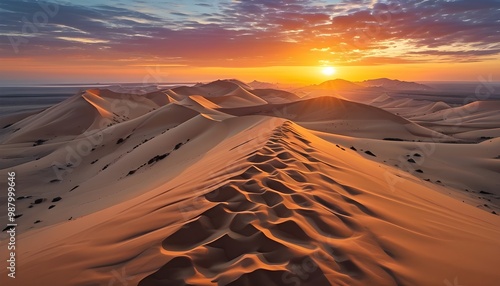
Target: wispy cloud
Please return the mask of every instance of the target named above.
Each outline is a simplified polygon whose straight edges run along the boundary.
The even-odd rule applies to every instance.
[[[69,41],[73,42],[90,44],[103,43],[107,43],[110,41],[108,40],[103,40],[88,38],[70,37],[55,37],[58,39]]]

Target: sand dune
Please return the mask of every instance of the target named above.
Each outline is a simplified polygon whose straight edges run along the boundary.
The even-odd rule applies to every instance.
[[[32,115],[18,122],[13,122],[9,129],[11,132],[2,138],[2,143],[18,143],[31,141],[29,142],[33,143],[38,140],[48,140],[63,136],[67,138],[75,137],[89,129],[98,128],[95,125],[102,117],[96,108],[89,104],[83,97],[77,96],[63,102],[40,113]]]
[[[378,107],[396,114],[404,116],[406,118],[412,119],[419,116],[423,116],[437,112],[443,110],[451,108],[451,106],[441,101],[436,102],[419,100],[407,99],[395,99],[389,96],[381,96],[368,104]]]
[[[159,106],[156,102],[150,100],[148,95],[142,95],[122,93],[116,93],[106,89],[102,90],[97,89],[95,90],[88,90],[81,96],[99,111],[98,112],[104,117],[111,118],[115,121],[119,122],[135,118],[148,112]],[[123,112],[123,114],[117,114],[121,111],[116,107],[121,105],[123,109],[127,108],[127,112]],[[152,94],[156,97],[155,93]]]
[[[278,104],[255,107],[233,108],[218,109],[223,112],[238,116],[253,114],[257,114],[280,117],[292,120],[310,129],[319,131],[365,138],[374,138],[378,139],[393,138],[410,141],[414,140],[453,141],[453,138],[418,125],[406,119],[391,113],[375,107],[328,96],[324,96],[282,104]]]
[[[465,105],[452,108],[442,109],[429,114],[413,117],[412,119],[425,126],[428,126],[436,130],[440,130],[444,133],[449,134],[453,134],[455,137],[474,140],[483,137],[496,137],[500,136],[498,128],[498,122],[500,118],[498,111],[500,107],[500,101],[487,101],[477,102],[477,101]]]
[[[255,89],[251,92],[271,104],[289,103],[300,99],[298,96],[293,93],[281,90],[271,89]]]
[[[230,108],[234,107],[251,106],[255,106],[264,105],[268,103],[266,101],[251,93],[243,89],[239,88],[227,95],[214,97],[208,97],[207,99],[212,102],[222,107]]]
[[[470,271],[470,255],[458,254],[461,242],[442,250],[435,237],[447,237],[450,232],[455,234],[456,226],[441,227],[441,221],[465,219],[441,213],[440,208],[459,203],[410,182],[403,182],[407,187],[404,194],[392,193],[385,179],[375,179],[377,172],[383,173],[389,171],[374,164],[367,164],[353,151],[328,150],[328,145],[293,124],[286,123],[274,131],[264,149],[247,159],[251,164],[245,172],[225,182],[221,187],[204,195],[204,200],[211,202],[210,207],[181,228],[162,241],[163,254],[175,257],[159,270],[142,281],[140,285],[174,285],[182,281],[192,284],[206,285],[216,282],[226,285],[242,285],[255,280],[278,285],[299,281],[305,285],[364,285],[368,284],[381,285],[424,285],[439,281],[439,275],[449,275],[447,262],[439,262],[440,257],[454,257],[465,272],[461,272],[462,276],[485,270],[480,267]],[[402,259],[408,259],[417,264],[426,265],[427,277],[411,275],[412,269],[393,265],[395,252]],[[398,237],[405,237],[415,230],[418,234],[410,245],[398,244],[382,235],[388,233]],[[480,235],[464,234],[467,238],[481,241],[499,236],[498,232],[486,232]],[[481,250],[475,249],[468,253],[473,256],[484,257],[488,252],[490,245]],[[350,180],[354,169],[356,174],[364,179],[355,184]],[[298,274],[293,272],[294,267],[303,268],[303,282]],[[425,206],[428,198],[444,206]],[[221,270],[219,265],[228,267],[227,275],[219,275]],[[412,218],[418,212],[420,216],[420,222],[415,222]],[[493,276],[482,281],[492,283],[497,279]],[[469,211],[488,216],[469,206]],[[415,253],[416,249],[425,249],[425,253]],[[385,204],[391,205],[391,212],[384,208]],[[190,242],[185,237],[193,237]],[[211,266],[217,260],[217,266]],[[179,272],[174,271],[180,265]]]
[[[91,89],[37,114],[0,119],[5,125],[0,136],[0,171],[15,170],[17,174],[19,224],[17,228],[19,272],[14,285],[175,285],[450,285],[457,281],[462,285],[497,285],[500,242],[500,186],[497,179],[500,172],[500,142],[497,137],[476,141],[473,137],[500,129],[495,104],[479,102],[459,107],[450,107],[445,103],[396,98],[391,95],[372,94],[370,101],[366,89],[359,97],[364,103],[349,101],[333,95],[301,98],[293,93],[270,89],[255,89],[235,79],[162,90],[149,89]],[[456,133],[440,117],[446,112],[452,116],[473,107],[474,111],[464,117]],[[6,255],[6,240],[1,238],[0,255]],[[0,205],[6,206],[4,193],[0,198]],[[6,220],[6,213],[1,213],[0,220]]]
[[[200,95],[206,97],[212,97],[225,96],[231,94],[235,95],[239,95],[244,94],[246,90],[251,90],[252,88],[244,83],[236,80],[219,80],[206,84],[200,84],[190,87],[185,86],[173,88],[172,91],[186,96],[191,95]]]

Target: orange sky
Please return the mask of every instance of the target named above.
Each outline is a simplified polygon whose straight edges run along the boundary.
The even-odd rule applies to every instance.
[[[141,66],[117,66],[112,64],[106,65],[80,65],[76,66],[60,64],[50,64],[34,62],[24,63],[20,61],[11,65],[7,72],[6,67],[1,68],[7,74],[4,79],[11,77],[14,84],[17,79],[37,78],[30,83],[90,83],[129,82],[150,84],[170,82],[188,82],[209,81],[228,78],[236,78],[248,82],[254,80],[272,82],[307,84],[313,84],[336,78],[341,78],[352,81],[358,81],[383,77],[411,81],[476,81],[481,77],[490,77],[495,81],[500,81],[500,75],[499,71],[500,61],[493,61],[474,63],[450,63],[394,64],[367,66],[357,66],[327,65],[334,67],[335,71],[334,75],[324,75],[323,70],[326,65],[306,66],[237,67],[206,67],[155,65]]]
[[[494,1],[484,0],[476,4],[466,0],[424,2],[411,0],[403,1],[346,1],[340,0],[271,2],[264,0],[242,1],[220,1],[216,4],[203,1],[186,1],[182,4],[168,5],[162,1],[143,3],[126,0],[116,0],[113,7],[90,0],[83,6],[59,2],[47,2],[43,5],[33,0],[21,1],[1,1],[0,6],[0,35],[4,39],[0,45],[0,84],[33,83],[49,83],[142,82],[147,83],[208,81],[223,78],[236,78],[246,81],[255,80],[273,82],[318,83],[335,77],[355,81],[381,77],[417,81],[476,81],[480,76],[500,81],[500,32],[497,21],[500,10]],[[334,67],[337,72],[331,76],[321,73],[324,66]]]

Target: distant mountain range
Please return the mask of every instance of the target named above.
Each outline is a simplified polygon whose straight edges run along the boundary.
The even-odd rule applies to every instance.
[[[279,87],[279,85],[274,83],[263,82],[255,80],[246,84],[248,85],[255,89],[278,89]]]
[[[419,91],[426,90],[432,90],[432,88],[426,85],[414,82],[410,82],[390,79],[386,78],[380,78],[378,79],[374,79],[357,82],[353,82],[342,79],[337,79],[326,81],[325,82],[307,87],[307,88],[318,89],[341,90],[360,90],[368,88],[380,88],[386,90],[400,91],[407,90]],[[277,88],[277,84],[255,81],[247,84],[250,86],[257,89],[266,88]]]
[[[378,79],[367,80],[360,82],[356,82],[356,84],[366,87],[381,87],[385,89],[394,90],[432,90],[432,88],[426,85],[413,82],[409,82],[396,80],[392,80],[387,78],[380,78]]]

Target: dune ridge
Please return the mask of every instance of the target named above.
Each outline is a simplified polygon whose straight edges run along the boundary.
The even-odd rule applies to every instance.
[[[432,207],[413,207],[403,201],[412,201],[406,195],[394,196],[383,193],[390,190],[383,183],[374,188],[368,181],[362,188],[337,182],[332,174],[339,168],[338,163],[324,160],[331,157],[323,154],[321,149],[310,142],[319,141],[310,134],[305,135],[289,122],[277,128],[264,147],[247,158],[249,165],[241,175],[232,178],[216,189],[204,195],[205,200],[211,202],[209,209],[190,220],[162,242],[162,253],[173,258],[155,273],[142,280],[139,285],[185,285],[208,285],[218,283],[225,285],[248,285],[254,281],[260,281],[274,285],[286,285],[298,282],[302,285],[422,285],[433,281],[405,274],[411,270],[395,266],[394,253],[404,253],[409,258],[436,266],[440,263],[437,253],[449,255],[460,249],[440,251],[433,237],[432,224],[440,225],[439,219],[447,220],[451,218]],[[422,248],[434,253],[432,262],[402,245],[396,246],[383,243],[377,232],[379,227],[391,233],[398,232],[403,236],[416,230],[405,229],[405,224],[420,225],[411,221],[411,217],[405,208],[422,211],[435,220],[419,226],[418,236],[421,241],[412,245],[417,249]],[[375,205],[366,206],[362,197],[374,196],[382,200],[402,199],[399,218],[393,221],[394,217]],[[468,265],[468,259],[460,259],[461,276],[480,270]],[[498,237],[498,232],[489,233],[482,230],[481,239],[488,240],[489,234]],[[347,152],[340,160],[358,156],[340,149],[333,153]],[[454,232],[454,227],[440,229],[444,237]],[[228,267],[222,276],[219,264]],[[374,219],[383,221],[382,226],[370,221]],[[486,248],[481,251],[480,257],[488,252]],[[435,245],[432,251],[426,243]],[[186,241],[186,237],[193,237],[193,241]],[[478,255],[476,250],[468,254]],[[490,283],[497,279],[492,275]],[[177,274],[173,269],[179,269]]]

